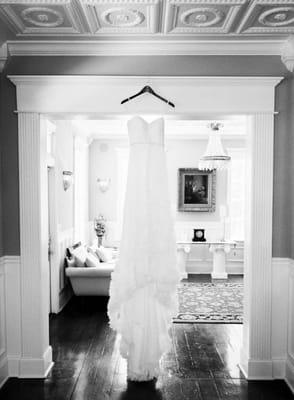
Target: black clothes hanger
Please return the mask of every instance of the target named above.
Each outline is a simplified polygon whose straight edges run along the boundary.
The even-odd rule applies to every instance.
[[[121,104],[123,104],[145,93],[148,93],[158,98],[162,101],[166,103],[170,106],[174,108],[175,108],[175,104],[170,101],[162,97],[155,92],[154,91],[150,86],[144,86],[140,91],[132,96],[121,101]]]

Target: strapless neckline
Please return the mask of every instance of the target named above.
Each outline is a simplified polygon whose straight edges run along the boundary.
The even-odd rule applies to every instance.
[[[156,118],[156,119],[151,121],[151,122],[146,121],[144,118],[138,115],[135,115],[135,116],[131,118],[128,122],[129,122],[135,119],[138,119],[142,121],[147,125],[151,125],[156,122],[163,120],[165,119],[162,117]]]

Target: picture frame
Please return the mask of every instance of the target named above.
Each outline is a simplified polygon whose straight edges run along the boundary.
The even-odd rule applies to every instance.
[[[216,196],[216,171],[206,171],[195,168],[178,168],[178,211],[189,212],[215,212]]]

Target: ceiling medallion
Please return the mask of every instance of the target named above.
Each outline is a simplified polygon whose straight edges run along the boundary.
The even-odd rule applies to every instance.
[[[223,13],[219,10],[215,8],[205,7],[196,8],[190,9],[186,11],[181,14],[180,19],[183,24],[195,27],[208,27],[216,24],[221,21],[223,17]]]
[[[38,27],[55,27],[59,26],[63,23],[64,19],[61,13],[55,10],[49,8],[43,7],[30,7],[25,9],[21,13],[21,17],[27,22]]]
[[[39,21],[45,23],[43,22],[48,22],[49,20],[49,19],[48,15],[44,14],[39,14],[37,17]]]
[[[259,23],[260,23],[266,26],[275,27],[285,26],[290,24],[294,22],[294,7],[277,7],[279,8],[274,8],[266,11],[261,14],[258,19]]]
[[[102,20],[107,24],[114,26],[121,27],[131,27],[139,25],[143,22],[145,18],[142,12],[132,9],[116,8],[112,8],[103,12],[101,15]]]
[[[197,21],[197,23],[202,22],[206,22],[208,19],[207,15],[203,14],[199,14],[195,16],[195,21]]]

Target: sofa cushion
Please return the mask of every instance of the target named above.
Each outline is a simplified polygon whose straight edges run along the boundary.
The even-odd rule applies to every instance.
[[[88,253],[86,247],[82,246],[79,246],[71,251],[72,256],[73,256],[75,261],[76,267],[85,267],[85,264]]]
[[[96,252],[98,256],[102,263],[103,262],[110,262],[113,258],[113,250],[111,249],[106,248],[102,246],[98,247],[97,246]]]
[[[94,255],[90,252],[88,252],[85,262],[86,267],[92,268],[94,267],[98,267],[100,266],[100,262],[99,258],[95,255]]]
[[[95,277],[97,278],[102,277],[110,277],[114,269],[114,263],[101,263],[99,267],[87,268],[83,267],[79,268],[80,267],[72,268],[66,268],[65,271],[67,276],[70,277],[92,278]]]

